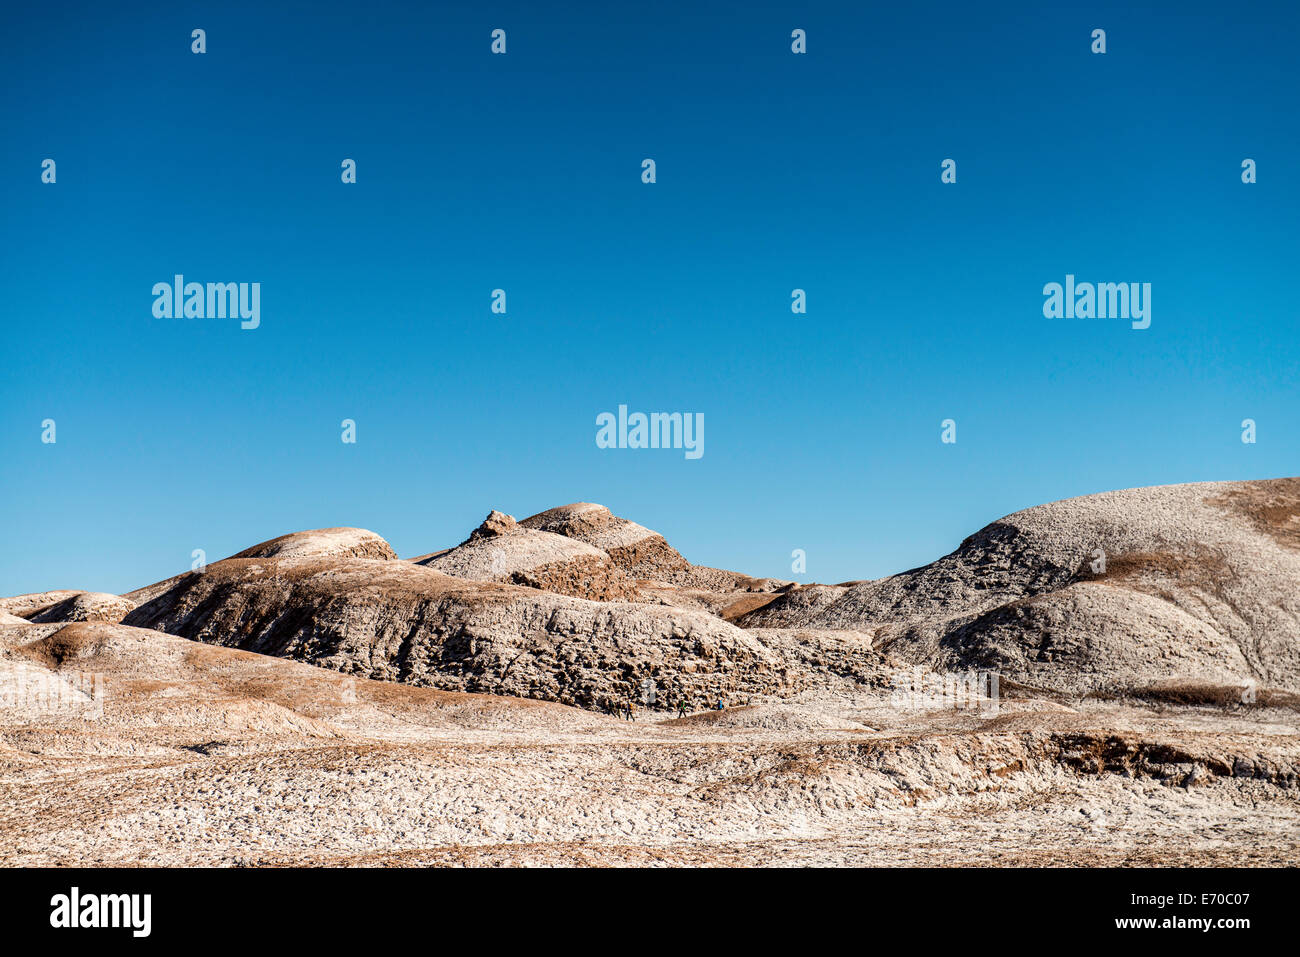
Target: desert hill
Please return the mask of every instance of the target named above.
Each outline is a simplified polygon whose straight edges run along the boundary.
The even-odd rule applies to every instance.
[[[564,506],[521,521],[494,511],[458,545],[407,561],[370,530],[337,528],[288,534],[120,597],[67,589],[0,600],[0,858],[4,863],[319,864],[593,863],[1286,864],[1300,851],[1299,629],[1300,479],[1128,490],[1032,507],[994,522],[930,565],[877,581],[807,586],[691,564],[660,535],[590,504]],[[958,702],[934,690],[971,667],[1001,674],[1001,699]],[[639,703],[636,722],[600,713],[633,698]],[[679,697],[690,702],[685,718],[665,706]]]
[[[179,577],[170,587],[128,614],[122,623],[217,644],[297,659],[364,677],[405,682],[433,688],[533,697],[598,708],[640,696],[648,679],[660,696],[704,699],[778,692],[787,682],[782,660],[746,632],[703,612],[652,605],[591,601],[520,586],[455,577],[411,562],[350,558],[292,560],[231,558]]]
[[[939,671],[989,670],[1047,694],[1124,693],[1182,682],[1204,686],[1300,689],[1300,478],[1133,489],[1060,501],[1007,515],[967,538],[955,551],[926,566],[880,580],[837,585],[805,585],[693,565],[659,534],[589,502],[560,506],[518,521],[495,510],[458,545],[406,562],[376,532],[336,527],[279,536],[210,565],[121,596],[61,590],[0,600],[0,612],[28,622],[118,621],[198,640],[301,660],[353,674],[441,689],[516,695],[600,709],[653,690],[658,707],[678,698],[738,701],[842,680],[873,681],[866,650]],[[834,675],[821,665],[826,649],[865,648],[856,657],[836,649]],[[820,635],[815,654],[791,636]]]
[[[841,586],[796,587],[737,620],[744,627],[856,629],[872,633],[878,646],[903,659],[946,669],[989,668],[1032,684],[1065,689],[1116,688],[1154,680],[1197,679],[1224,683],[1249,681],[1300,690],[1300,478],[1238,483],[1207,483],[1126,490],[1055,502],[1006,516],[966,539],[955,551],[929,565],[880,580]]]
[[[591,503],[575,503],[550,509],[524,519],[519,523],[525,528],[560,535],[600,549],[631,576],[646,579],[662,578],[670,573],[689,569],[690,565],[660,534],[628,520],[614,515],[605,506]]]
[[[383,560],[394,560],[398,557],[390,545],[382,537],[366,529],[350,528],[327,528],[284,535],[251,547],[232,556],[236,559],[251,558],[275,558],[279,560],[340,557],[350,557]]]

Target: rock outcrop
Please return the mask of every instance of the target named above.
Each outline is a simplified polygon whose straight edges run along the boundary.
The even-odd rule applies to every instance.
[[[636,585],[606,552],[580,540],[523,527],[510,516],[494,510],[466,541],[452,549],[421,559],[417,563],[452,576],[474,580],[512,583],[555,593],[599,601],[635,601],[638,596]]]

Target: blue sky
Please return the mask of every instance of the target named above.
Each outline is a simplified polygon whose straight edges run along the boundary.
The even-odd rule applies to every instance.
[[[884,576],[934,559],[999,515],[1042,502],[1119,487],[1298,474],[1300,125],[1295,118],[1299,13],[1293,3],[817,4],[561,5],[260,3],[11,5],[0,33],[0,187],[5,366],[0,382],[0,595],[65,587],[121,592],[188,568],[195,547],[213,560],[283,532],[340,524],[371,528],[408,556],[460,542],[492,507],[522,516],[568,501],[596,501],[661,532],[692,561],[809,582]],[[235,320],[155,319],[151,286],[178,273],[197,281],[261,282],[261,328],[243,332]],[[1152,325],[1044,318],[1042,287],[1070,273],[1082,280],[1152,283]],[[704,413],[706,453],[596,448],[596,416],[623,403],[633,410]],[[808,314],[790,313],[791,289],[807,290]],[[495,27],[507,30],[507,55],[488,52]],[[808,54],[790,53],[793,28],[807,30]],[[357,184],[339,182],[344,157],[358,161]],[[491,314],[492,289],[507,290],[507,315]],[[1107,30],[1107,54],[1090,53],[1092,29]],[[957,160],[957,184],[940,183],[942,159]],[[807,574],[790,574],[792,549],[807,551]],[[194,27],[207,30],[207,53],[189,52]],[[944,418],[957,420],[957,444],[939,442]],[[1258,161],[1258,183],[1240,182],[1245,157]],[[340,442],[342,419],[357,421],[356,445]],[[41,183],[42,159],[56,159],[57,183]],[[657,183],[640,182],[645,157],[657,161]],[[57,421],[57,443],[41,443],[43,419]],[[1257,420],[1257,444],[1240,441],[1246,417]]]

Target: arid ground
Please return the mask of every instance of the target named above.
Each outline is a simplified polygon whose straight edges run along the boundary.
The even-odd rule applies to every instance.
[[[139,864],[312,865],[1294,865],[1300,858],[1300,478],[1127,490],[1040,506],[994,521],[932,564],[876,581],[807,585],[693,565],[658,534],[585,502],[520,520],[495,511],[459,545],[404,560],[375,532],[347,527],[290,534],[123,596],[68,590],[0,599],[0,859],[7,865]]]

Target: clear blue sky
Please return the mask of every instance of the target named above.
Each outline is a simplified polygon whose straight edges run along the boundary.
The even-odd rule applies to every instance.
[[[340,524],[373,528],[407,556],[458,543],[493,507],[521,516],[568,501],[596,501],[659,531],[695,562],[790,578],[791,549],[806,550],[808,582],[883,576],[936,558],[993,518],[1037,503],[1120,487],[1300,474],[1298,26],[1295,3],[1200,3],[794,4],[460,4],[7,4],[0,33],[3,373],[0,377],[0,595],[64,587],[121,592],[188,568],[195,547],[214,560],[282,532]],[[1044,319],[1042,286],[1069,273],[1082,280],[1151,282],[1153,325],[1142,332],[1121,321]],[[234,321],[153,318],[151,287],[179,272],[191,280],[261,282],[261,328],[242,332]],[[705,455],[596,448],[595,416],[618,407],[705,414]],[[506,56],[488,52],[494,27],[509,31]],[[789,52],[794,27],[808,31],[808,54]],[[339,182],[344,157],[358,161],[358,184]],[[789,311],[793,288],[808,290],[807,315]],[[958,183],[940,184],[942,159],[958,161]],[[942,419],[958,421],[958,443],[940,443]],[[1108,53],[1089,53],[1095,27],[1107,29]],[[1242,185],[1240,162],[1257,160],[1258,184]],[[189,52],[194,27],[207,30],[207,54]],[[1258,421],[1258,444],[1240,442],[1245,417]],[[640,182],[644,157],[657,160],[658,183]],[[343,418],[357,421],[357,444],[339,441]],[[496,287],[508,292],[506,316],[489,311]],[[41,444],[43,419],[57,420],[57,444]],[[39,181],[44,158],[57,160],[57,183]]]

